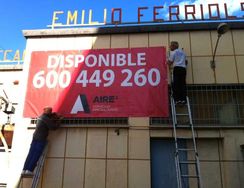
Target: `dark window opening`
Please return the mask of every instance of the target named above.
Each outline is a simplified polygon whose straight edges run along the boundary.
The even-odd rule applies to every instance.
[[[82,125],[128,125],[128,118],[126,117],[111,118],[109,117],[104,117],[102,118],[64,118],[61,123],[61,124],[66,125],[77,125],[81,124]],[[31,124],[36,124],[36,119],[32,119],[31,122]]]

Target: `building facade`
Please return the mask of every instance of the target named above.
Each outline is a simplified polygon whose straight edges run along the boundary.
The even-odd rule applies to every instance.
[[[160,47],[168,48],[170,41],[177,41],[186,53],[188,58],[187,77],[187,88],[190,101],[200,162],[203,187],[212,188],[239,188],[244,187],[244,153],[243,149],[244,141],[244,77],[242,73],[244,70],[243,23],[229,22],[230,30],[221,37],[218,46],[215,59],[216,66],[213,70],[210,65],[218,36],[216,30],[218,23],[173,24],[169,25],[158,24],[147,26],[133,26],[113,27],[92,29],[88,28],[45,30],[27,30],[22,32],[27,39],[25,60],[23,71],[19,72],[18,101],[16,108],[16,118],[9,170],[9,176],[13,178],[7,182],[7,187],[14,187],[17,183],[29,146],[35,126],[34,121],[22,116],[32,51],[39,51],[104,49]],[[61,129],[50,134],[49,139],[49,149],[39,184],[39,188],[116,188],[176,188],[176,177],[174,157],[174,139],[171,116],[167,118],[153,117],[131,117],[115,118],[111,117],[83,118],[64,118]],[[191,132],[183,127],[178,130],[178,135],[184,137],[191,137]],[[23,179],[21,187],[30,187],[31,179]],[[185,186],[196,187],[194,180],[189,180]],[[183,145],[191,145],[190,141],[182,140]],[[168,69],[168,82],[170,86],[170,73]],[[7,74],[16,74],[14,71]],[[190,157],[188,152],[185,158]],[[189,166],[188,171],[193,170]]]

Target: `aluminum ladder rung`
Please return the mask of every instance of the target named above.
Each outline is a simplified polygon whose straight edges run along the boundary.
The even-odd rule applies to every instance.
[[[192,125],[186,124],[177,124],[176,126],[179,128],[187,128],[191,126]]]
[[[181,161],[178,163],[183,164],[197,164],[197,161]]]
[[[189,116],[189,114],[183,113],[178,113],[180,114],[176,114],[176,116]]]
[[[181,177],[186,178],[200,178],[200,176],[196,175],[181,175]]]
[[[177,137],[177,141],[179,139],[183,139],[187,140],[194,139],[191,137]]]
[[[195,151],[195,149],[194,148],[190,149],[191,148],[187,149],[189,148],[179,148],[178,151]]]

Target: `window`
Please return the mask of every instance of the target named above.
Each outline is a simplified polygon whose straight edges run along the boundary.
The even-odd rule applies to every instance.
[[[244,125],[244,84],[240,84],[236,85],[233,84],[229,85],[213,85],[187,85],[187,91],[190,102],[193,121],[194,126],[201,125],[217,125],[221,126],[230,125]],[[151,118],[150,121],[151,125],[160,125],[165,124],[167,125],[172,124],[171,117],[167,118]]]
[[[177,180],[175,162],[175,145],[174,140],[166,139],[159,139],[154,138],[156,139],[151,139],[151,147],[150,145],[151,151],[151,187],[154,188],[177,188]],[[187,188],[189,184],[188,180],[186,179],[182,179],[182,182],[183,188]],[[186,142],[185,140],[181,140],[178,142],[179,146],[186,148]],[[187,159],[187,154],[185,151],[180,157],[182,161],[186,161]],[[184,174],[188,174],[188,170],[186,165],[182,166],[182,173]]]

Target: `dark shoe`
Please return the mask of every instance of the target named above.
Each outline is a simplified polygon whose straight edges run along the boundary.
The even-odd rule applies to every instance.
[[[27,170],[22,170],[21,175],[24,175],[26,171]]]
[[[177,101],[175,101],[175,103],[176,105],[181,104],[181,101],[179,100]]]
[[[180,104],[184,105],[188,102],[186,100],[182,100],[181,102],[180,100]]]
[[[34,175],[34,173],[28,170],[26,170],[25,175]]]
[[[23,176],[33,176],[34,174],[34,173],[28,170],[23,170],[21,174]]]

